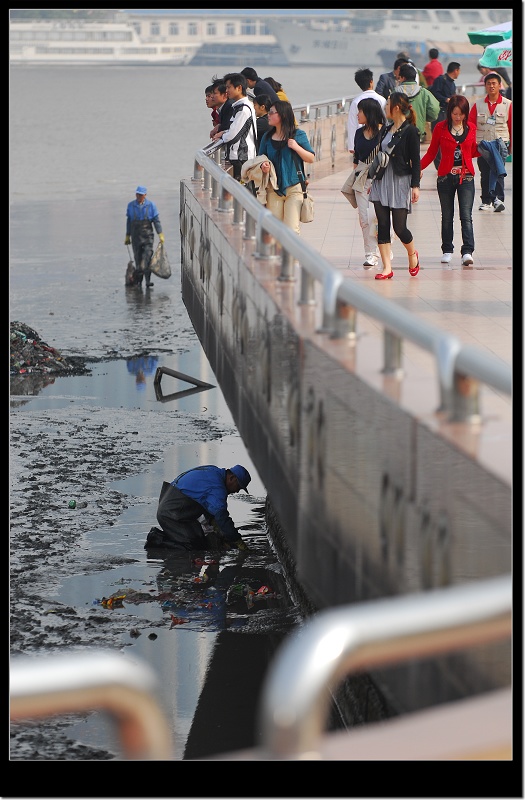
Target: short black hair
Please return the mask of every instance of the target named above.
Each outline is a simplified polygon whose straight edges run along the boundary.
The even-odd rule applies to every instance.
[[[457,62],[450,62],[447,67],[447,73],[454,71],[457,69],[460,69],[461,65]]]
[[[354,77],[357,84],[363,92],[370,88],[370,84],[373,80],[373,72],[367,68],[357,70]]]
[[[402,58],[397,58],[394,64],[393,68],[394,70],[401,66],[403,64],[404,64],[408,63],[409,59],[405,57],[400,57]]]
[[[207,95],[213,93],[213,89],[214,89],[213,85],[210,85],[205,88],[205,94]]]
[[[264,94],[259,94],[253,98],[253,102],[259,104],[257,105],[262,106],[268,111],[272,105],[272,101],[268,95]]]
[[[223,78],[215,78],[213,81],[212,86],[213,90],[218,89],[221,94],[224,94],[226,91],[226,86],[225,79]]]
[[[415,67],[409,63],[405,63],[400,66],[399,71],[399,76],[405,80],[412,82],[416,80],[417,71]]]
[[[224,76],[224,84],[228,81],[235,87],[240,85],[243,89],[243,93],[246,94],[247,86],[247,81],[245,76],[241,73],[229,73]]]
[[[429,56],[431,59],[435,59],[439,57],[439,52],[437,48],[431,48],[429,51]]]
[[[247,67],[242,70],[241,69],[241,74],[246,78],[250,80],[254,80],[254,81],[258,80],[258,76],[256,70],[251,67]]]

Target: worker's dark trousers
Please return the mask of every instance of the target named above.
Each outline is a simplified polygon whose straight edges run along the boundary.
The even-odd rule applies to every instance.
[[[153,226],[150,220],[136,220],[132,222],[131,231],[132,246],[134,255],[136,269],[139,271],[138,282],[141,283],[144,275],[146,279],[146,283],[149,283],[151,274],[149,267],[153,253],[154,237],[154,233]]]
[[[173,544],[187,550],[207,549],[207,544],[202,527],[197,520],[201,515],[205,513],[205,509],[196,501],[186,496],[176,487],[165,481],[161,490],[157,512],[157,519],[167,539]]]

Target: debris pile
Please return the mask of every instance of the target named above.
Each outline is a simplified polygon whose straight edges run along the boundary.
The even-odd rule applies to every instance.
[[[25,324],[16,321],[10,323],[10,375],[19,375],[35,373],[65,373],[79,370],[78,359],[69,360],[61,355],[59,351],[42,341],[38,334]]]

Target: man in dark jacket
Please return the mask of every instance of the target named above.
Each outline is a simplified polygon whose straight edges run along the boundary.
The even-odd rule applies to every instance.
[[[232,112],[232,102],[228,97],[226,88],[226,84],[223,78],[218,79],[214,79],[212,85],[213,96],[215,105],[215,110],[218,112],[219,118],[218,122],[210,132],[210,139],[219,131],[224,131],[229,129]]]
[[[170,483],[164,482],[161,490],[157,512],[157,519],[162,529],[154,527],[149,532],[145,547],[164,547],[183,550],[217,549],[206,538],[201,522],[212,525],[219,540],[219,547],[229,548],[234,547],[245,551],[247,547],[231,519],[227,507],[227,495],[243,490],[247,492],[247,487],[251,480],[249,472],[241,465],[236,465],[229,469],[225,469],[212,465],[206,465],[191,469],[181,474]]]
[[[391,93],[397,89],[397,83],[399,76],[399,69],[402,64],[408,63],[409,59],[405,57],[398,57],[394,63],[393,69],[390,72],[381,74],[376,85],[375,90],[377,93],[388,99]]]
[[[431,130],[433,130],[437,122],[445,119],[448,103],[451,96],[457,93],[455,81],[458,77],[460,73],[460,64],[457,62],[449,62],[446,73],[437,77],[434,81],[430,89],[432,93],[436,98],[440,105],[440,111],[437,119],[431,123]]]
[[[253,91],[254,96],[258,96],[262,94],[267,95],[273,103],[280,99],[276,92],[270,84],[258,76],[258,75],[255,69],[251,67],[247,67],[240,71],[246,78],[248,87]]]

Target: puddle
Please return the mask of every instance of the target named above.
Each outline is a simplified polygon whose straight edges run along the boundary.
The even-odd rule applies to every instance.
[[[172,729],[175,760],[200,758],[256,745],[258,698],[265,672],[281,640],[301,621],[300,613],[292,601],[287,579],[270,544],[265,528],[264,509],[266,491],[239,435],[207,361],[200,348],[189,353],[143,359],[138,382],[137,364],[125,359],[90,364],[91,375],[61,377],[41,389],[37,395],[17,395],[11,399],[27,420],[62,420],[61,432],[67,423],[75,436],[91,436],[84,420],[89,413],[104,414],[100,427],[117,431],[114,420],[119,420],[121,435],[132,437],[138,425],[152,432],[151,442],[162,440],[162,457],[123,478],[107,482],[107,495],[125,496],[125,506],[120,513],[97,520],[96,499],[78,487],[74,495],[78,508],[68,513],[72,526],[88,512],[93,515],[92,528],[79,535],[71,567],[76,573],[55,578],[46,595],[44,618],[50,627],[56,619],[56,642],[62,629],[57,610],[72,609],[79,643],[114,648],[115,644],[128,658],[148,661],[159,678],[158,695]],[[148,530],[156,523],[156,511],[161,484],[196,464],[244,464],[251,473],[250,494],[231,495],[228,502],[229,512],[250,548],[248,556],[232,550],[226,553],[208,552],[174,557],[170,551],[143,550]],[[114,731],[100,712],[95,712],[70,724],[66,733],[72,740],[120,755]],[[203,390],[189,389],[189,383],[164,373],[161,379],[162,398],[154,378],[159,365],[213,385]],[[207,423],[202,441],[190,433],[199,429],[200,419]],[[136,448],[152,447],[141,439]]]

